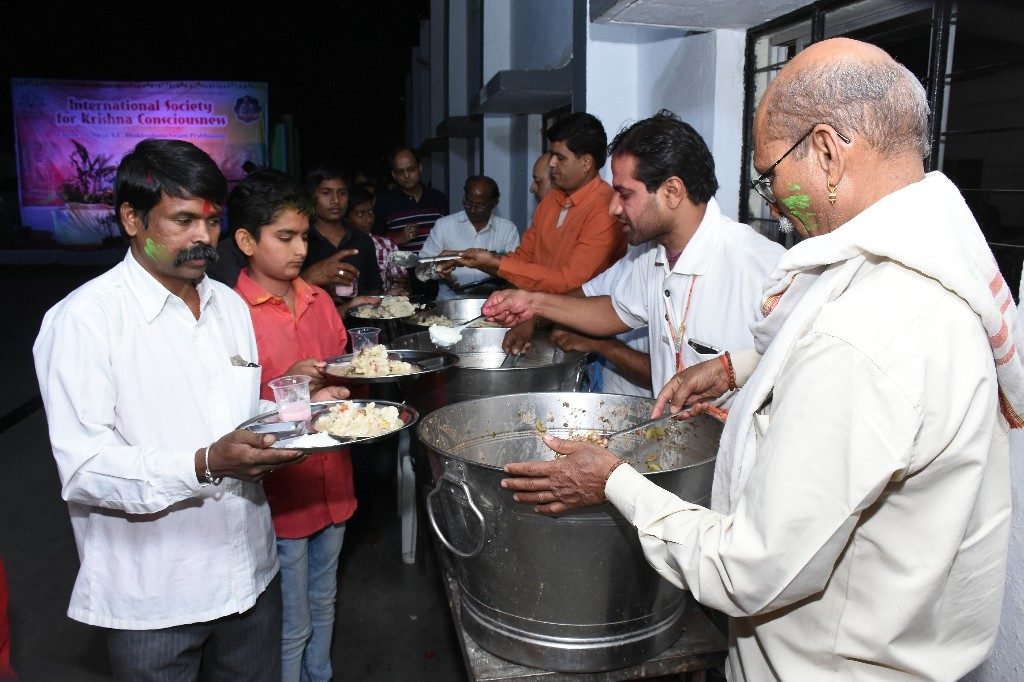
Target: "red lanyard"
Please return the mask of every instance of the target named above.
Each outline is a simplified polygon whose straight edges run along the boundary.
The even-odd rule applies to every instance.
[[[683,345],[688,317],[697,275],[690,275],[690,282],[683,310],[682,319],[677,327],[674,323],[671,316],[671,302],[669,297],[665,295],[666,310],[665,319],[668,325],[670,335],[674,352],[676,365],[675,372],[680,372],[685,368],[685,364],[683,360]]]

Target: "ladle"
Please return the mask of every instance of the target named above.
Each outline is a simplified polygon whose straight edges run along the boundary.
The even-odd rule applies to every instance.
[[[614,438],[629,433],[647,428],[664,421],[677,417],[679,415],[668,412],[662,415],[611,433],[604,436],[607,442]]]

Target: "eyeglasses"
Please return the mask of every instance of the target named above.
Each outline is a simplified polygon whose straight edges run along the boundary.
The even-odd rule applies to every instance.
[[[802,136],[774,163],[763,173],[756,179],[752,180],[750,186],[766,201],[770,204],[776,204],[778,201],[771,187],[772,179],[769,177],[777,166],[799,146],[814,130],[819,125],[826,125],[828,124],[817,123]],[[833,128],[840,139],[846,144],[850,144],[851,140],[846,136]]]
[[[464,208],[468,211],[483,211],[491,207],[493,202],[489,201],[485,203],[481,203],[471,202],[467,200],[464,200],[463,203]]]

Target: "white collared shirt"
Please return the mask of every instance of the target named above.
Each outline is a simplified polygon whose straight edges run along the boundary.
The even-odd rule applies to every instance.
[[[634,328],[649,324],[653,390],[656,394],[677,373],[676,348],[679,324],[686,318],[681,341],[683,365],[687,367],[725,352],[753,347],[749,325],[759,319],[763,285],[784,249],[747,226],[723,216],[714,198],[707,203],[704,219],[671,270],[664,247],[651,245],[632,262],[612,294],[612,303],[622,322]],[[690,339],[716,351],[711,353],[700,353],[689,344]]]
[[[420,252],[421,256],[435,256],[446,250],[455,251],[472,248],[480,248],[503,254],[513,251],[519,246],[520,236],[515,224],[504,218],[492,214],[488,222],[481,230],[477,231],[464,210],[455,214],[442,217],[436,221]],[[458,267],[453,270],[454,279],[460,286],[487,278],[489,274],[473,268]]]
[[[53,450],[71,517],[81,563],[68,613],[73,619],[98,626],[121,629],[153,629],[210,620],[249,609],[278,570],[270,513],[260,485],[226,478],[220,486],[202,485],[196,478],[193,454],[258,412],[259,367],[236,366],[259,361],[249,312],[243,300],[227,287],[206,277],[200,283],[201,314],[198,321],[181,299],[173,295],[137,263],[130,252],[123,262],[70,294],[47,313],[33,349]]]
[[[582,285],[583,292],[587,297],[610,296],[625,271],[630,267],[630,263],[647,250],[646,244],[629,248],[625,256],[606,270]],[[634,383],[631,379],[620,373],[615,365],[605,358],[602,369],[602,392],[607,393],[648,397],[653,396],[650,386],[645,386]],[[618,334],[616,338],[630,348],[645,354],[649,353],[648,327],[644,326]]]

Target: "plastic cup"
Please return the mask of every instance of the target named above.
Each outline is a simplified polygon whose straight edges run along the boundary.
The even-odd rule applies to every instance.
[[[379,337],[381,330],[375,327],[359,327],[348,330],[352,345],[352,353],[358,352],[364,348],[379,344]]]
[[[280,377],[269,382],[269,385],[273,391],[278,408],[278,416],[280,421],[303,421],[311,418],[310,395],[309,386],[311,377],[295,375]]]

